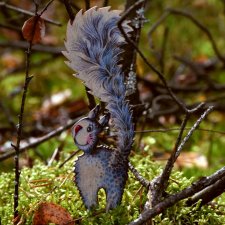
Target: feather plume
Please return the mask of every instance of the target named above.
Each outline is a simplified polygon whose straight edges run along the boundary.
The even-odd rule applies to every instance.
[[[67,35],[65,43],[66,51],[63,53],[68,60],[67,65],[77,72],[76,76],[84,82],[85,86],[89,88],[91,93],[102,101],[107,103],[107,108],[111,115],[118,137],[118,144],[117,149],[127,158],[129,154],[133,140],[134,132],[133,130],[132,117],[129,106],[125,98],[126,88],[124,82],[124,77],[121,66],[118,65],[121,60],[121,54],[123,51],[122,47],[126,42],[117,25],[120,18],[120,11],[116,10],[110,10],[110,7],[99,8],[95,7],[83,13],[82,10],[77,14],[75,19],[72,24],[69,21],[67,28]],[[132,30],[126,20],[122,25],[125,32],[128,33]]]

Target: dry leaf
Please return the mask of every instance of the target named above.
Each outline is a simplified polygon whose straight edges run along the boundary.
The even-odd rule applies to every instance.
[[[59,205],[52,203],[48,202],[44,202],[42,203],[41,203],[36,211],[34,216],[33,219],[33,225],[47,225],[50,223],[54,223],[58,225],[66,225],[64,224],[71,225],[75,225],[75,223],[72,218],[68,211],[64,208]]]
[[[25,22],[22,28],[22,32],[24,39],[25,39],[33,44],[37,43],[41,41],[45,34],[45,25],[44,21],[41,17],[37,16],[34,16],[32,17],[26,21]]]

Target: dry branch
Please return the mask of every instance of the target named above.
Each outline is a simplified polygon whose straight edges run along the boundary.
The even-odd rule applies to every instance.
[[[21,13],[25,15],[31,16],[35,16],[35,13],[33,13],[27,10],[22,9],[6,3],[7,2],[0,2],[0,8],[4,8],[12,10],[16,12]],[[54,25],[61,26],[61,23],[52,20],[47,18],[43,18],[43,20],[49,23]]]
[[[149,209],[140,214],[138,218],[130,223],[128,224],[131,225],[140,225],[157,215],[158,215],[168,208],[172,206],[178,202],[182,200],[192,196],[200,191],[205,188],[211,185],[221,179],[224,179],[225,175],[225,166],[210,176],[206,177],[204,177],[195,182],[190,186],[175,194],[167,196],[168,197],[156,205],[151,209]]]
[[[68,123],[64,126],[60,126],[59,128],[55,129],[51,132],[48,133],[48,134],[36,139],[29,143],[29,142],[22,147],[20,149],[20,153],[21,153],[27,150],[35,147],[56,136],[60,134],[64,131],[70,128],[73,124],[77,122],[79,118],[74,120],[68,121]],[[9,149],[8,148],[7,153],[0,155],[0,162],[5,160],[15,155],[15,151]]]

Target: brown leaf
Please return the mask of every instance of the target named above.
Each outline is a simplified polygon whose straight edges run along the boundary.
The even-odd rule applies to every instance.
[[[45,202],[41,203],[35,213],[35,214],[33,218],[33,225],[47,225],[50,223],[54,223],[58,225],[75,225],[75,223],[72,218],[68,211],[64,208],[59,205],[52,203],[48,202]]]
[[[34,16],[32,17],[26,21],[25,22],[22,28],[22,32],[24,39],[25,39],[33,44],[37,43],[41,41],[45,34],[45,25],[44,21],[41,17],[37,16]]]

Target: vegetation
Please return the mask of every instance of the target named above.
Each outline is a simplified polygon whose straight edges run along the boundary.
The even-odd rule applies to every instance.
[[[101,189],[99,196],[100,208],[88,212],[85,208],[74,184],[73,165],[77,155],[62,166],[60,166],[76,149],[68,129],[76,119],[88,112],[89,101],[83,84],[73,77],[71,71],[64,63],[65,59],[61,53],[63,49],[67,21],[70,16],[64,5],[66,1],[53,1],[43,12],[43,18],[51,18],[54,22],[45,21],[46,33],[40,44],[33,44],[22,37],[22,26],[31,16],[25,13],[20,13],[19,8],[35,13],[35,3],[40,13],[47,5],[49,1],[9,1],[0,3],[0,55],[0,156],[0,224],[13,224],[14,206],[15,171],[13,156],[16,148],[11,147],[11,143],[17,143],[18,138],[17,127],[23,92],[25,73],[33,78],[29,81],[23,116],[21,142],[18,150],[26,146],[26,150],[19,155],[20,173],[18,209],[20,224],[31,224],[39,204],[43,202],[52,202],[64,207],[78,224],[127,224],[137,219],[143,211],[146,202],[149,202],[148,188],[142,186],[130,171],[121,206],[107,213],[104,212],[105,194]],[[172,163],[174,167],[162,196],[162,200],[183,190],[202,177],[209,176],[224,166],[225,161],[224,156],[225,135],[224,119],[225,63],[224,52],[225,46],[224,1],[219,0],[171,1],[146,1],[145,16],[149,21],[144,23],[141,32],[139,48],[149,62],[162,73],[172,91],[179,99],[175,103],[159,75],[148,66],[137,53],[137,72],[138,92],[128,97],[134,106],[134,119],[136,123],[136,131],[145,131],[136,133],[134,147],[129,160],[146,182],[152,181],[161,174],[180,137],[179,145],[184,143],[181,154]],[[222,190],[219,196],[202,205],[200,200],[188,207],[186,198],[177,202],[152,218],[153,224],[216,224],[225,224],[224,207],[224,195]],[[136,1],[118,1],[90,1],[91,6],[102,6],[103,2],[115,9],[124,9],[125,5],[132,6]],[[215,108],[201,119],[200,127],[194,129],[194,133],[188,136],[188,141],[183,140],[195,123],[211,105]],[[206,103],[203,107],[189,114],[179,106],[179,102],[184,102],[186,109],[192,109],[202,102]],[[72,7],[74,13],[87,6],[88,1],[79,0]],[[115,139],[104,134],[101,139],[113,143]],[[188,122],[182,130],[181,123]],[[29,69],[26,64],[29,55]],[[46,136],[45,142],[39,140]],[[53,133],[61,127],[59,133]],[[30,54],[23,52],[30,50]],[[133,45],[130,49],[135,50]],[[13,5],[15,9],[9,7]],[[129,61],[129,57],[124,58]]]

